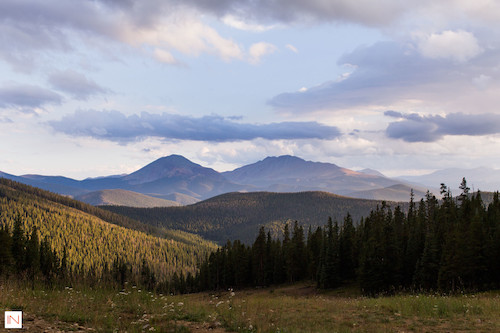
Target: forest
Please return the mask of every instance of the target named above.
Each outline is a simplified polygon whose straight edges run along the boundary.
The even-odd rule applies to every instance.
[[[306,235],[303,227],[296,222],[290,227],[286,225],[282,238],[274,238],[262,227],[252,245],[248,246],[239,241],[229,242],[215,252],[202,264],[197,278],[200,290],[211,290],[257,286],[266,286],[309,279],[315,280],[318,288],[334,288],[347,284],[357,283],[364,295],[392,294],[398,292],[431,292],[452,293],[500,288],[500,201],[498,192],[494,194],[492,202],[486,207],[479,192],[471,194],[464,178],[460,186],[462,193],[455,199],[445,184],[441,184],[441,201],[430,193],[416,204],[412,197],[406,214],[399,205],[393,208],[383,203],[355,225],[349,213],[340,223],[330,218],[325,226],[314,229],[310,227]]]
[[[198,234],[207,239],[215,241],[222,245],[229,239],[234,240],[238,239],[247,244],[252,243],[256,236],[260,226],[264,226],[271,231],[273,237],[281,236],[285,223],[297,220],[300,225],[317,227],[323,225],[329,216],[340,221],[348,210],[355,221],[369,214],[378,205],[382,205],[381,201],[350,198],[324,192],[273,193],[269,192],[253,192],[251,193],[227,193],[192,205],[179,207],[140,208],[113,206],[106,206],[101,208],[114,212],[155,227],[177,229]],[[406,209],[407,204],[402,203],[402,207]]]
[[[5,252],[2,258],[11,258],[2,264],[4,274],[14,274],[19,277],[26,278],[31,268],[40,273],[42,268],[34,268],[41,259],[33,258],[30,253],[46,253],[45,258],[52,257],[58,259],[59,263],[54,259],[53,267],[60,267],[63,257],[68,276],[72,276],[77,280],[85,280],[95,284],[101,283],[114,266],[121,264],[130,279],[137,280],[143,269],[148,269],[158,283],[166,282],[176,274],[195,274],[199,262],[209,253],[217,248],[216,244],[204,240],[199,236],[175,230],[155,230],[151,235],[140,230],[149,230],[148,227],[130,219],[45,191],[0,178],[0,225],[5,239],[1,242],[0,250]],[[12,238],[13,246],[8,246],[7,236]],[[45,280],[38,274],[34,274],[34,279]],[[31,247],[40,249],[33,252],[27,250]],[[11,234],[17,229],[18,237]],[[105,222],[104,218],[115,223]],[[137,225],[139,230],[133,229]]]

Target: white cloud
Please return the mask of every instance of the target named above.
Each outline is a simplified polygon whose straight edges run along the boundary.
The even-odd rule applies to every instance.
[[[288,49],[295,53],[298,53],[299,52],[297,48],[291,44],[287,44],[286,47]]]
[[[439,34],[435,33],[421,37],[418,46],[419,50],[423,56],[434,59],[449,59],[463,63],[483,52],[483,51],[473,33],[462,30],[455,31],[447,30]]]
[[[162,49],[155,49],[154,54],[154,58],[159,61],[163,63],[169,64],[173,65],[178,63],[174,56],[169,52]]]
[[[235,16],[231,15],[225,15],[221,20],[222,20],[222,22],[229,26],[239,30],[255,32],[264,32],[272,29],[275,28],[275,25],[269,25],[269,26],[258,24],[250,23],[243,20]]]
[[[172,55],[169,56],[170,50],[176,50],[184,54],[191,56],[198,56],[202,53],[210,53],[218,56],[225,60],[238,59],[243,59],[243,52],[240,46],[235,42],[229,39],[222,37],[216,30],[202,22],[195,14],[189,13],[178,13],[177,15],[166,17],[159,23],[152,26],[138,27],[131,22],[127,26],[124,23],[120,36],[125,42],[138,47],[143,45],[156,46],[154,58],[163,62],[172,63],[173,59]]]
[[[272,44],[265,42],[260,42],[252,45],[249,50],[249,59],[250,63],[254,64],[258,64],[263,56],[274,53],[277,49],[277,47]]]

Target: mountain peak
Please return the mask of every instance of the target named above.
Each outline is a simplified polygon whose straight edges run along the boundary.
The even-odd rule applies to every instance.
[[[383,177],[385,178],[386,176],[380,172],[376,170],[368,168],[364,168],[366,169],[359,170],[358,172],[368,175]]]
[[[301,158],[295,156],[289,155],[282,155],[280,156],[270,156],[266,157],[263,161],[277,161],[275,160],[282,161],[296,161],[305,162],[305,160]]]
[[[212,175],[218,174],[215,170],[203,167],[201,165],[194,163],[188,159],[180,155],[170,155],[158,159],[125,177],[124,179],[134,184],[149,182],[164,178],[170,178],[179,176],[184,177],[189,177],[197,174]]]
[[[181,155],[173,154],[171,155],[162,157],[149,164],[150,165],[157,163],[167,163],[174,164],[193,165],[198,165]]]

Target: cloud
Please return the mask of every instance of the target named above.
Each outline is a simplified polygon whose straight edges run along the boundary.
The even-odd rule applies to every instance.
[[[49,78],[49,82],[53,88],[58,90],[69,94],[73,97],[79,100],[86,100],[90,97],[95,95],[104,94],[108,92],[108,90],[101,87],[96,83],[88,78],[84,75],[79,73],[72,70],[68,70],[64,71],[59,71],[52,74]]]
[[[70,52],[78,46],[78,37],[85,43],[90,40],[93,46],[109,47],[110,43],[124,44],[145,50],[160,49],[167,53],[173,50],[192,56],[196,56],[202,53],[210,53],[219,56],[224,60],[243,59],[242,47],[230,39],[222,37],[216,30],[204,23],[201,13],[195,7],[181,4],[177,1],[111,1],[101,0],[70,3],[65,1],[51,0],[42,1],[28,0],[22,1],[6,0],[0,2],[0,56],[19,70],[28,71],[46,51]],[[161,54],[152,52],[151,57],[165,61],[165,53]]]
[[[157,49],[154,51],[154,55],[155,59],[163,63],[174,65],[179,63],[178,62],[175,58],[170,52],[161,49]]]
[[[164,113],[160,114],[152,114],[144,112],[139,115],[127,116],[120,112],[116,111],[79,110],[72,114],[64,116],[61,120],[48,122],[50,126],[56,131],[75,136],[85,136],[126,143],[141,140],[147,137],[156,137],[167,139],[225,142],[251,140],[257,138],[261,138],[269,140],[288,139],[331,139],[342,135],[337,127],[324,125],[316,122],[286,122],[263,124],[251,124],[241,123],[219,116],[206,116],[199,118]]]
[[[228,14],[221,19],[225,24],[236,29],[243,30],[243,31],[260,32],[264,32],[272,29],[276,26],[274,25],[267,25],[257,24],[246,22],[245,21],[230,14]]]
[[[404,114],[392,111],[387,111],[383,114],[395,118],[399,118],[402,120],[390,123],[386,130],[386,135],[391,138],[400,139],[409,142],[432,142],[440,139],[447,135],[458,135],[479,136],[500,133],[500,115],[496,114],[478,114],[474,115],[459,113],[452,113],[445,116],[436,115],[428,116],[423,116],[416,114]]]
[[[430,14],[439,13],[440,17],[463,17],[465,21],[473,21],[480,26],[484,22],[497,22],[498,14],[492,14],[500,6],[489,3],[478,6],[469,4],[465,1],[445,0],[438,4],[429,0],[415,2],[359,0],[355,2],[348,0],[278,0],[274,1],[256,0],[214,1],[182,0],[101,0],[72,2],[57,0],[2,0],[0,4],[0,56],[19,70],[29,71],[38,62],[43,61],[42,53],[50,51],[67,52],[79,46],[78,36],[84,43],[108,47],[112,43],[128,45],[149,53],[152,58],[168,64],[176,64],[172,55],[177,52],[190,56],[196,56],[206,53],[213,54],[225,60],[244,60],[248,58],[240,43],[222,35],[208,23],[215,18],[230,26],[247,31],[265,31],[277,26],[331,22],[354,23],[383,29],[398,24],[403,25],[412,18],[411,22],[420,22]],[[462,30],[452,31],[447,30],[439,34],[431,34],[421,40],[422,52],[434,57],[450,56],[459,60],[468,59],[478,53],[477,43],[473,34]],[[443,52],[441,40],[458,49],[458,53]]]
[[[299,92],[283,93],[272,98],[268,103],[275,108],[298,112],[303,112],[327,109],[338,109],[367,104],[383,104],[401,96],[407,88],[435,80],[444,69],[432,59],[425,59],[413,49],[395,42],[380,42],[368,47],[360,47],[339,59],[338,64],[348,64],[354,69],[352,73],[337,80],[328,81],[316,86]]]
[[[249,59],[250,63],[254,64],[258,64],[263,56],[274,53],[277,49],[275,45],[268,43],[264,42],[260,42],[252,45],[249,50]]]
[[[439,34],[434,33],[427,36],[420,37],[420,40],[418,44],[419,51],[426,57],[437,59],[450,59],[459,62],[464,62],[478,55],[483,51],[476,38],[472,33],[462,30],[455,31],[447,30]]]
[[[299,52],[297,48],[291,44],[287,44],[286,47],[288,49],[295,53],[298,53]]]
[[[192,6],[201,10],[210,12],[219,17],[223,17],[230,15],[240,20],[247,22],[281,22],[287,24],[298,22],[303,22],[320,21],[324,22],[333,21],[349,21],[374,26],[384,25],[397,19],[410,7],[415,7],[406,5],[398,1],[384,0],[374,2],[370,0],[361,0],[354,2],[347,0],[323,1],[325,0],[278,0],[274,1],[258,0],[214,1],[206,1],[186,0],[181,3]]]
[[[13,122],[10,118],[6,117],[0,117],[0,123],[13,123]]]
[[[61,104],[62,98],[59,94],[47,89],[32,85],[12,85],[0,88],[0,108],[18,108],[23,109],[27,108],[29,109],[40,108],[49,104]]]
[[[428,105],[448,107],[457,100],[457,105],[452,106],[464,111],[464,107],[470,107],[479,101],[485,101],[485,97],[489,99],[488,103],[490,107],[498,104],[498,95],[493,90],[488,96],[479,90],[498,87],[498,79],[500,79],[500,71],[496,70],[500,53],[500,49],[489,49],[464,63],[452,61],[442,58],[431,58],[423,56],[415,44],[389,41],[376,43],[370,46],[362,46],[338,59],[338,65],[350,65],[352,72],[338,79],[325,82],[315,87],[309,87],[306,91],[282,93],[269,99],[268,104],[279,110],[299,113],[319,111],[333,111],[366,106],[386,107],[409,100],[425,101]]]

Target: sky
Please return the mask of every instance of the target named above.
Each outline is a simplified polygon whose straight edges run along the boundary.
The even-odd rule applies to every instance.
[[[439,1],[361,0],[208,0],[204,1],[184,0],[1,0],[0,5],[0,170],[15,175],[30,174],[61,175],[78,179],[132,172],[162,156],[178,153],[195,162],[224,172],[272,156],[290,154],[309,160],[327,162],[351,169],[373,168],[389,176],[422,174],[449,167],[472,168],[483,166],[500,169],[500,2],[493,0],[443,0]]]

